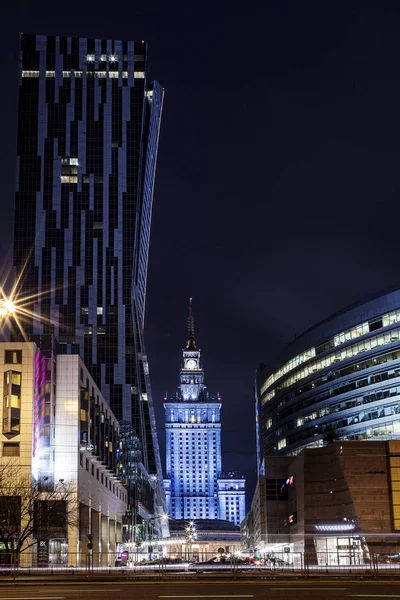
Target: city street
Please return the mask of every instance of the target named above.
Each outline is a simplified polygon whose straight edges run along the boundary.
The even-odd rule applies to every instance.
[[[16,584],[0,585],[0,600],[32,600],[77,600],[83,598],[90,600],[107,599],[115,595],[120,599],[150,600],[221,599],[251,599],[258,600],[270,598],[288,598],[305,599],[310,598],[336,600],[347,598],[400,598],[400,586],[398,581],[375,582],[370,581],[321,580],[317,581],[301,580],[303,581],[258,582],[254,581],[248,582],[166,582],[162,581],[141,583],[129,582],[79,582],[62,584],[49,582],[48,586],[42,582],[35,585]]]

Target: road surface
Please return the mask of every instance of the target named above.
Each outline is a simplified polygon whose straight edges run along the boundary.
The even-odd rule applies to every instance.
[[[137,600],[273,600],[277,599],[312,600],[374,599],[379,600],[400,598],[400,581],[363,581],[325,580],[311,581],[307,580],[274,582],[268,581],[255,581],[241,582],[237,581],[211,582],[188,581],[174,582],[159,581],[149,582],[128,582],[124,581],[114,582],[69,582],[62,584],[49,580],[48,584],[42,582],[35,584],[0,584],[0,600]]]

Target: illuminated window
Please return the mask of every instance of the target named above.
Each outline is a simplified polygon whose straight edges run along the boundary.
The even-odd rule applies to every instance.
[[[318,371],[326,368],[334,364],[370,350],[377,347],[391,344],[398,341],[400,334],[400,329],[393,330],[381,333],[381,334],[348,346],[341,349],[337,349],[326,357],[311,363],[298,371],[279,384],[279,390],[283,389],[304,378]]]
[[[100,57],[100,61],[105,62],[107,61],[107,55],[103,54]]]
[[[304,422],[308,422],[313,420],[317,418],[317,414],[318,413],[314,412],[307,415],[304,418]]]
[[[113,54],[109,56],[109,60],[112,64],[113,63],[118,61],[118,55],[114,54]]]
[[[344,343],[348,341],[369,333],[370,329],[368,322],[364,322],[352,328],[340,333],[334,337],[334,347]]]
[[[382,323],[383,327],[387,326],[389,325],[400,321],[400,310],[398,310],[390,313],[388,313],[382,316]]]
[[[23,71],[22,72],[22,77],[25,78],[30,78],[39,77],[39,71],[25,70]]]
[[[87,58],[87,62],[94,62],[95,60],[95,55],[93,54],[88,54],[86,58]]]
[[[78,183],[78,169],[79,165],[78,158],[74,157],[75,158],[61,158],[61,183]]]
[[[8,364],[21,364],[22,362],[22,351],[20,350],[6,350],[5,353],[5,363]]]
[[[146,73],[137,71],[134,73],[134,77],[137,78],[144,79],[145,75],[145,74]]]
[[[77,158],[62,158],[61,161],[61,173],[64,175],[69,175],[74,174],[78,172],[78,171],[79,170],[74,168],[79,166],[79,163]],[[72,167],[72,169],[69,168]]]
[[[278,450],[283,448],[286,447],[287,441],[286,443],[286,438],[283,438],[278,441]]]
[[[264,383],[261,388],[261,395],[268,388],[277,380],[281,377],[301,364],[316,356],[316,352],[314,347],[313,347],[296,356],[289,361],[280,369],[274,373],[270,375]]]
[[[3,433],[12,433],[17,434],[20,430],[20,419],[21,397],[21,372],[8,371],[4,373],[3,400]]]

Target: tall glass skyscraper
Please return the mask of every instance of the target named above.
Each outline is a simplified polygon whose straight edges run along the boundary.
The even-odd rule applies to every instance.
[[[54,332],[67,354],[79,352],[118,419],[132,426],[139,440],[142,466],[147,478],[162,480],[161,468],[143,337],[144,310],[153,190],[164,89],[156,82],[149,83],[147,68],[147,44],[139,42],[21,34],[18,124],[17,177],[14,259],[21,295],[34,295],[33,311],[37,317],[24,326],[27,335]]]

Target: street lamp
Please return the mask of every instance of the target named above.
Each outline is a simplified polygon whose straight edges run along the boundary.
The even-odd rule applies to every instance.
[[[160,521],[169,519],[169,515],[166,513],[161,514],[157,514],[145,520],[146,527],[145,530],[145,541],[148,545],[148,550],[150,557],[153,551],[153,543],[152,543],[155,538],[158,539],[159,535],[154,536],[154,531],[153,527],[154,523],[160,524]],[[155,532],[159,534],[159,529]]]
[[[39,302],[39,298],[49,295],[52,290],[47,291],[34,294],[22,294],[19,289],[20,277],[12,288],[8,295],[6,292],[4,284],[0,283],[0,331],[8,327],[17,334],[22,336],[26,341],[27,337],[24,330],[24,324],[29,324],[32,326],[33,321],[37,321],[40,324],[47,323],[50,325],[54,324],[51,319],[39,314],[34,310],[33,305]]]
[[[185,528],[186,536],[188,551],[188,557],[189,561],[192,553],[192,545],[194,540],[197,539],[197,534],[196,530],[195,523],[194,521],[189,521],[187,526]]]
[[[4,317],[9,315],[15,313],[16,309],[16,306],[12,300],[5,297],[5,298],[1,299],[0,302],[0,316]]]
[[[88,553],[88,568],[90,574],[93,570],[93,534],[88,532],[87,537],[88,541],[87,545]]]

